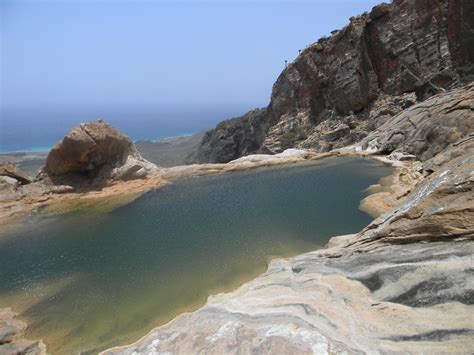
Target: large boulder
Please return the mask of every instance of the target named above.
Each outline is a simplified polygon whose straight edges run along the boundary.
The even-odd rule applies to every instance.
[[[42,175],[46,175],[54,181],[73,178],[77,181],[87,177],[87,181],[101,182],[115,180],[124,180],[144,177],[157,166],[142,158],[138,151],[130,139],[122,133],[102,120],[89,123],[83,123],[73,129],[52,149],[47,158],[45,167],[43,168]]]

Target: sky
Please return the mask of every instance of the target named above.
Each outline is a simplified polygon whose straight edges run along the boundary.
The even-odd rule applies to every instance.
[[[3,130],[9,129],[10,112],[21,113],[31,121],[42,120],[49,115],[62,115],[66,121],[69,113],[87,111],[87,117],[100,116],[106,111],[113,115],[113,110],[125,110],[131,114],[144,110],[166,112],[180,112],[190,120],[202,120],[201,116],[193,117],[193,111],[217,113],[206,125],[225,118],[216,116],[240,114],[256,107],[268,105],[272,86],[283,68],[285,60],[291,61],[298,55],[298,50],[348,23],[349,17],[370,10],[380,0],[297,0],[291,1],[269,0],[217,1],[109,0],[0,0],[1,58],[1,97]]]

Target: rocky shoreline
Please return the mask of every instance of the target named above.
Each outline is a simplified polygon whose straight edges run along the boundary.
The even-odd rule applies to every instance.
[[[332,238],[326,248],[289,259],[274,260],[269,266],[267,272],[233,292],[210,297],[206,305],[197,311],[179,316],[171,322],[152,331],[134,344],[107,350],[101,354],[146,354],[158,352],[187,353],[252,353],[256,352],[301,353],[381,353],[392,352],[415,353],[471,353],[474,340],[474,320],[472,264],[474,229],[474,142],[464,139],[449,146],[432,158],[439,164],[434,172],[426,173],[425,169],[433,163],[431,159],[422,164],[415,161],[396,160],[394,156],[386,159],[400,166],[392,177],[394,184],[386,191],[393,201],[386,205],[386,194],[369,197],[370,204],[380,203],[377,213],[389,209],[358,234]],[[397,155],[404,160],[405,155]]]
[[[101,354],[132,354],[161,352],[250,353],[330,353],[334,352],[369,353],[401,352],[406,353],[471,353],[474,340],[474,319],[472,263],[474,248],[474,154],[474,88],[473,84],[437,95],[396,115],[358,144],[338,150],[334,154],[367,154],[397,166],[393,176],[380,185],[386,188],[363,200],[360,206],[378,218],[358,234],[330,239],[327,248],[288,259],[272,261],[266,273],[231,293],[210,297],[207,304],[197,311],[179,316],[171,322],[154,330],[134,344],[105,351]]]
[[[107,210],[116,208],[124,204],[129,203],[151,189],[157,189],[181,178],[206,175],[276,166],[290,166],[296,164],[313,164],[325,158],[350,155],[361,156],[359,152],[340,151],[323,154],[302,150],[290,149],[283,153],[275,155],[253,155],[224,164],[201,164],[168,168],[158,168],[143,179],[137,179],[129,181],[119,181],[99,189],[87,191],[68,191],[61,193],[55,193],[48,191],[45,195],[35,196],[34,195],[14,201],[0,203],[2,227],[5,231],[9,228],[22,228],[21,224],[23,219],[29,215],[39,213],[46,215],[67,213],[75,210],[95,208],[100,208],[102,213]],[[17,332],[18,336],[13,337],[7,342],[0,344],[0,350],[7,346],[13,348],[20,347],[24,344],[35,344],[34,354],[45,354],[45,345],[40,341],[25,341],[22,335],[27,325],[21,321],[21,327]],[[399,165],[394,171],[392,184],[383,189],[394,188],[398,178],[400,169],[406,169],[410,162],[404,162],[400,164],[390,160],[383,162]],[[9,319],[13,319],[13,312],[8,309],[3,309],[1,315],[0,320],[9,325]]]

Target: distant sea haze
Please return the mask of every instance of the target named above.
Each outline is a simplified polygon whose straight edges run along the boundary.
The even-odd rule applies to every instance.
[[[191,109],[162,110],[158,109],[88,109],[22,110],[3,110],[0,120],[0,152],[23,151],[43,151],[51,149],[67,132],[80,123],[102,119],[120,130],[134,141],[141,140],[157,140],[169,137],[186,135],[212,128],[220,121],[240,115],[247,111],[246,107],[241,108]]]

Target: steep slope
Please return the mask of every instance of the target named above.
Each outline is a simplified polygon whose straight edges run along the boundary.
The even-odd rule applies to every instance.
[[[294,146],[326,151],[358,141],[389,118],[416,102],[470,80],[474,79],[474,3],[469,0],[396,0],[389,4],[381,4],[368,13],[352,18],[350,24],[328,38],[323,38],[306,48],[281,74],[273,86],[270,104],[264,109],[250,112],[244,116],[223,122],[206,134],[196,153],[190,157],[189,162],[226,162],[241,156],[258,152],[275,153]]]

